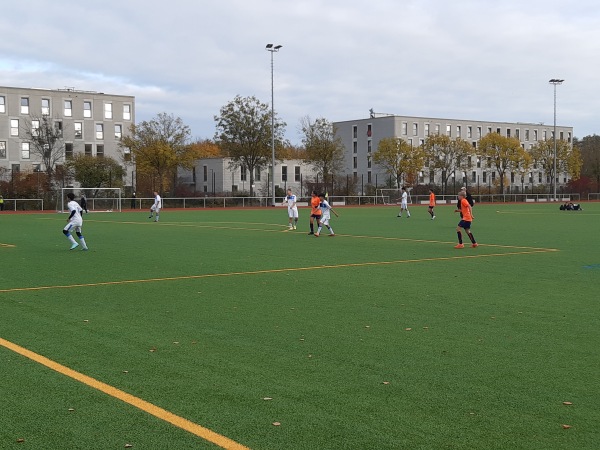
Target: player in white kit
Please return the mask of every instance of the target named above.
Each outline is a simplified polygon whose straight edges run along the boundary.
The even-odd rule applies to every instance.
[[[88,250],[85,240],[82,234],[82,227],[83,223],[82,214],[82,209],[78,203],[74,199],[75,197],[73,193],[68,193],[67,196],[68,202],[67,206],[70,212],[69,216],[67,219],[67,225],[63,228],[63,232],[71,243],[70,251],[77,248],[81,243],[82,250]],[[71,233],[74,229],[78,237],[80,244],[77,243]]]
[[[339,217],[325,198],[325,194],[319,194],[320,202],[319,209],[320,207],[322,214],[318,224],[318,229],[316,233],[315,232],[315,237],[319,237],[323,224],[327,227],[330,233],[329,236],[331,237],[336,236],[332,228],[329,223],[330,217],[331,219],[330,213],[332,212],[337,217]]]
[[[287,194],[284,200],[283,205],[287,204],[288,208],[289,229],[297,229],[298,215],[297,198],[292,192],[292,188],[287,188]]]
[[[157,191],[154,191],[155,200],[153,205],[151,206],[150,210],[150,214],[149,218],[153,218],[153,212],[155,216],[155,222],[159,221],[160,210],[162,205],[162,200],[160,196]]]
[[[402,211],[405,210],[407,214],[407,217],[410,218],[410,213],[408,209],[408,201],[407,203],[408,195],[405,187],[402,187],[401,206],[399,213],[397,217],[402,217]]]

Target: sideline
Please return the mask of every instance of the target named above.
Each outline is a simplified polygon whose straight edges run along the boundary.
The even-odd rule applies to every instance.
[[[60,364],[43,356],[4,339],[0,337],[0,345],[31,360],[115,398],[120,400],[175,426],[191,433],[222,448],[229,450],[248,450],[250,449],[228,438],[179,416],[148,402],[102,382]]]

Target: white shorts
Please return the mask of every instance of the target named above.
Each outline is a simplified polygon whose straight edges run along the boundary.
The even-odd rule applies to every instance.
[[[325,225],[329,225],[330,216],[326,216],[328,217],[322,217],[319,222],[320,224]]]
[[[160,207],[157,207],[157,206],[153,204],[150,209],[152,212],[156,212],[156,214],[159,214],[160,210]]]
[[[288,217],[291,218],[298,218],[298,208],[296,207],[292,207],[294,208],[288,208]]]
[[[70,221],[62,230],[67,231],[71,232],[72,231],[81,233],[82,221],[78,220],[76,221]]]
[[[402,202],[401,205],[401,209],[407,209],[407,202]]]

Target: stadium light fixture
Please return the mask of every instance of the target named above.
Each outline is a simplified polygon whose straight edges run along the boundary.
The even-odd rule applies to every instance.
[[[270,43],[266,45],[265,49],[271,53],[271,111],[272,109],[271,123],[272,127],[271,132],[272,136],[271,139],[272,161],[271,177],[272,191],[272,205],[274,208],[276,204],[275,201],[275,150],[274,109],[274,59],[273,57],[274,53],[279,51],[282,45],[275,45]]]
[[[563,79],[558,79],[554,78],[549,80],[549,83],[554,86],[554,123],[553,130],[554,152],[554,168],[553,170],[554,174],[553,179],[554,177],[553,184],[553,200],[556,201],[557,199],[556,194],[557,196],[557,152],[556,129],[556,89],[557,85],[561,85],[564,81]]]

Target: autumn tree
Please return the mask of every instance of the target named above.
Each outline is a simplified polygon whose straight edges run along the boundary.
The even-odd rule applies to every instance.
[[[582,175],[594,180],[595,180],[596,184],[595,192],[600,191],[600,136],[594,134],[590,136],[585,136],[582,140],[575,139],[573,145],[574,149],[578,149],[581,156],[581,163],[582,161],[581,171]]]
[[[82,188],[95,188],[96,192],[104,188],[111,187],[123,187],[123,178],[125,171],[118,161],[110,157],[96,157],[79,153],[65,162],[64,166],[78,183],[79,182]]]
[[[129,153],[137,168],[138,174],[145,175],[152,178],[157,190],[162,192],[171,187],[175,188],[177,172],[178,168],[191,169],[197,157],[196,149],[188,144],[191,136],[190,128],[179,118],[175,118],[172,114],[160,113],[157,117],[149,121],[144,121],[137,125],[130,125],[130,135],[122,138],[119,144],[127,157]]]
[[[505,178],[506,174],[517,168],[520,162],[524,160],[524,150],[521,145],[519,139],[502,136],[498,133],[489,133],[480,139],[478,150],[481,156],[487,158],[490,164],[491,168],[498,172],[500,184],[500,193],[504,193]]]
[[[544,172],[551,180],[555,180],[559,173],[566,173],[573,179],[579,178],[581,167],[581,157],[579,151],[573,152],[570,144],[565,140],[556,140],[556,174],[555,171],[555,144],[554,139],[550,138],[545,140],[539,141],[532,146],[530,153],[535,163],[542,168]]]
[[[392,137],[380,139],[377,149],[373,154],[373,158],[374,162],[384,168],[386,173],[395,178],[398,189],[402,184],[403,179],[416,179],[417,174],[422,168],[425,162],[426,154],[422,146],[414,147],[403,139]]]
[[[24,121],[24,129],[25,139],[30,145],[30,154],[37,157],[41,161],[44,171],[51,180],[56,163],[63,157],[65,148],[62,130],[55,121],[48,116],[42,116],[40,117],[33,117]]]
[[[323,181],[329,179],[334,173],[338,172],[343,168],[344,158],[344,147],[341,138],[336,136],[335,129],[333,123],[324,118],[318,118],[312,122],[309,116],[305,116],[300,121],[300,131],[305,151],[304,161],[314,166],[317,173],[323,177]]]
[[[431,170],[440,174],[442,182],[442,189],[444,193],[446,192],[448,180],[457,170],[461,173],[466,171],[469,167],[469,157],[475,155],[475,150],[469,142],[459,137],[453,140],[450,136],[439,134],[428,136],[423,145],[427,161]]]
[[[219,116],[214,116],[216,127],[215,139],[225,155],[230,157],[232,168],[239,168],[249,171],[250,179],[250,196],[254,196],[254,177],[256,168],[267,166],[272,158],[272,136],[277,149],[282,146],[284,133],[286,124],[275,117],[273,118],[274,126],[272,128],[272,117],[269,105],[262,103],[255,97],[242,97],[237,95],[234,99],[221,108]]]

